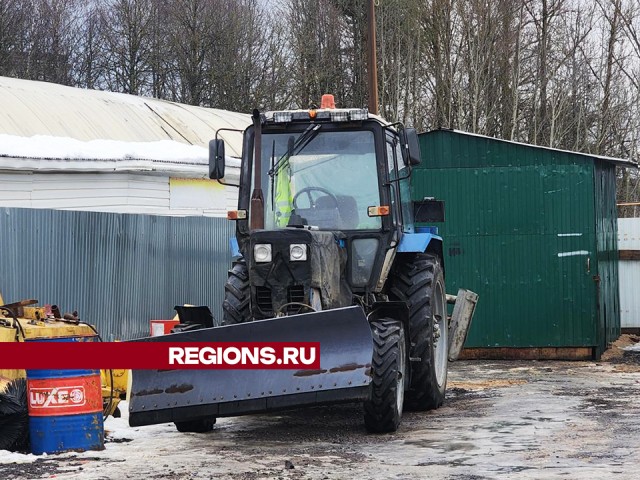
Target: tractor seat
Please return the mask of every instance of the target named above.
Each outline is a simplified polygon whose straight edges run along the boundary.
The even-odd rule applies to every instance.
[[[336,228],[348,230],[357,229],[359,219],[356,200],[353,197],[345,195],[336,195],[337,205],[332,197],[326,195],[318,198],[316,202],[316,213],[322,217],[318,226],[322,228]]]
[[[307,219],[309,225],[315,225],[322,229],[334,229],[340,226],[340,215],[335,203],[331,197],[325,195],[318,198],[315,202],[315,207],[306,209],[301,209],[299,214]]]
[[[342,221],[342,229],[348,230],[357,229],[359,224],[359,217],[357,203],[354,197],[345,195],[337,195],[339,213]]]
[[[318,198],[315,202],[315,207],[311,208],[298,208],[295,210],[296,218],[304,217],[306,225],[313,225],[323,229],[354,230],[358,228],[359,218],[356,200],[353,197],[340,195],[336,196],[337,204],[332,197],[325,195]]]

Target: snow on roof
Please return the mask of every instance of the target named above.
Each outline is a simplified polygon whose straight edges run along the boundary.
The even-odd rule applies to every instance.
[[[151,142],[129,142],[113,140],[100,140],[84,141],[68,138],[39,135],[31,137],[21,137],[12,135],[0,134],[0,169],[9,170],[74,171],[154,171],[170,173],[188,173],[204,176],[208,171],[208,149],[195,145],[189,145],[171,140],[163,140]],[[239,159],[227,156],[226,163],[232,167],[239,167]]]
[[[110,161],[111,170],[130,169],[150,169],[161,170],[169,164],[176,168],[180,165],[206,165],[208,156],[208,144],[219,129],[234,129],[243,130],[252,122],[249,115],[222,110],[205,108],[123,94],[75,88],[48,83],[0,77],[0,168],[19,169],[59,169],[63,160],[67,170],[79,169],[92,170]],[[238,157],[241,155],[242,137],[240,133],[224,131],[218,135],[225,140],[227,155]]]
[[[163,140],[152,142],[129,142],[113,140],[103,140],[81,141],[75,139],[40,135],[28,137],[0,134],[0,170],[66,171],[101,172],[128,171],[151,171],[179,175],[206,177],[208,173],[208,149],[195,145],[189,145],[171,140]],[[230,167],[231,181],[239,176],[240,159],[226,156],[226,165]]]

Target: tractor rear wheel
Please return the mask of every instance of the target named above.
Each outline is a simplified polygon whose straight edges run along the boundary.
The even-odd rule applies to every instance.
[[[406,346],[403,327],[401,322],[389,319],[382,319],[371,322],[374,345],[374,349],[371,369],[372,377],[370,398],[364,402],[364,419],[366,428],[369,432],[380,433],[395,432],[400,424],[403,408],[405,385],[406,355]]]
[[[222,325],[228,325],[242,323],[246,322],[250,320],[250,288],[248,270],[244,259],[234,262],[232,268],[228,273],[228,278],[225,287],[225,295],[223,303],[223,314]]]
[[[396,299],[407,302],[410,316],[410,357],[419,360],[410,362],[411,372],[411,385],[407,392],[406,405],[408,409],[421,411],[439,408],[444,401],[447,377],[448,359],[448,329],[446,305],[446,297],[443,271],[438,257],[430,254],[416,254],[410,260],[399,262],[390,278],[390,295]]]

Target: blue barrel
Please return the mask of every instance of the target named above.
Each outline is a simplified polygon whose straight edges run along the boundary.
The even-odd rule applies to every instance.
[[[99,370],[27,370],[27,395],[31,449],[34,454],[53,453],[72,451],[100,450],[104,449],[104,428],[103,424],[101,378]],[[59,341],[63,342],[92,341],[92,337],[69,337],[65,338],[33,339],[27,341]]]

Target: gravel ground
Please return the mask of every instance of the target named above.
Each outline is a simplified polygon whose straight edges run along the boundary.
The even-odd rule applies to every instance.
[[[180,434],[170,425],[129,428],[125,418],[107,420],[107,442],[105,451],[38,457],[0,452],[0,478],[9,480],[42,478],[81,479],[167,478],[172,479],[308,479],[321,480],[353,478],[387,479],[432,478],[467,480],[491,478],[636,478],[640,455],[640,353],[623,355],[615,346],[602,362],[470,361],[450,365],[447,399],[441,409],[424,413],[406,412],[399,432],[387,435],[372,435],[363,430],[360,405],[344,405],[219,420],[214,431],[206,434]]]

